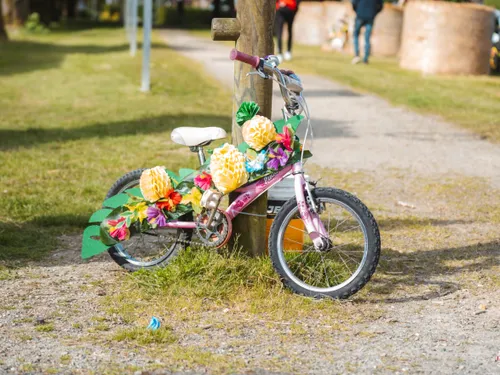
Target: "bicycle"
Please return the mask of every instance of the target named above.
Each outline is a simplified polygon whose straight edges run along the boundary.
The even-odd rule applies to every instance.
[[[196,171],[184,169],[177,175],[165,169],[139,169],[126,174],[116,181],[108,192],[102,209],[95,213],[88,222],[102,224],[92,225],[85,230],[81,257],[88,257],[107,250],[114,261],[129,271],[167,266],[181,249],[194,244],[218,248],[225,246],[232,234],[232,220],[262,194],[289,176],[293,176],[295,196],[288,200],[277,214],[269,231],[268,247],[273,266],[284,284],[295,293],[313,297],[347,298],[365,286],[375,271],[379,261],[381,241],[377,222],[367,207],[355,196],[345,191],[329,187],[317,187],[317,182],[307,182],[304,176],[303,160],[310,156],[298,139],[294,132],[305,117],[308,121],[303,144],[312,130],[308,107],[304,97],[301,80],[294,72],[278,69],[279,59],[273,55],[260,58],[232,50],[230,58],[250,65],[255,69],[252,73],[278,82],[284,102],[283,120],[274,123],[275,131],[281,130],[285,135],[269,143],[258,153],[246,144],[245,163],[249,178],[233,191],[237,196],[224,211],[219,204],[228,189],[212,189],[214,182],[202,181],[204,188],[197,188],[199,181],[208,176],[215,180],[217,171],[214,164],[220,156],[215,149],[209,162],[203,149],[213,141],[227,137],[222,128],[176,128],[170,136],[174,142],[186,146],[198,154],[200,169]],[[144,203],[146,192],[151,186],[164,193],[164,198],[157,200],[156,207]],[[258,106],[247,102],[242,115],[244,121],[256,117]],[[257,174],[248,173],[248,163],[254,166],[267,159],[268,168]],[[226,144],[220,148],[241,157],[239,153]],[[285,163],[279,158],[280,146],[282,155],[289,155]],[[148,178],[155,181],[154,185],[144,183]],[[288,144],[282,140],[288,131]]]

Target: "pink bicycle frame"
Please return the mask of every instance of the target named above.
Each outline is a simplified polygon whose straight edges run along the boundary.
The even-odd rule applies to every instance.
[[[321,237],[328,237],[328,234],[319,216],[314,210],[310,210],[307,203],[304,192],[306,188],[306,182],[304,178],[301,161],[288,166],[273,175],[267,176],[247,186],[238,189],[234,192],[241,193],[226,210],[225,213],[228,219],[232,220],[257,198],[291,173],[295,176],[295,182],[294,184],[296,197],[300,215],[307,231],[316,248],[320,247],[322,243]],[[195,229],[197,224],[193,222],[172,221],[166,223],[165,228],[172,228]]]

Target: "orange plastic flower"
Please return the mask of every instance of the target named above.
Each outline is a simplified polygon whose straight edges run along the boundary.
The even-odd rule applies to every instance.
[[[157,208],[161,209],[165,209],[168,211],[175,211],[176,206],[181,202],[182,198],[181,194],[172,189],[167,195],[165,198],[163,198],[156,202],[156,204]]]

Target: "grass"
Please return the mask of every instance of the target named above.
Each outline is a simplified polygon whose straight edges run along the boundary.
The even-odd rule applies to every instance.
[[[54,331],[55,328],[53,324],[52,323],[48,323],[46,324],[42,324],[35,327],[35,330],[39,332],[50,332]]]
[[[62,234],[81,231],[91,213],[100,205],[107,190],[118,177],[133,169],[157,165],[164,165],[175,170],[180,166],[196,167],[195,156],[186,149],[178,147],[168,140],[172,129],[179,126],[220,126],[229,130],[231,109],[230,95],[204,74],[195,63],[186,64],[185,59],[156,41],[152,51],[152,91],[148,94],[139,92],[141,65],[141,56],[130,57],[122,29],[99,29],[57,33],[41,36],[17,36],[0,48],[0,153],[0,261],[33,260],[40,259],[57,244],[57,237]]]
[[[177,342],[178,338],[172,333],[172,330],[164,327],[162,327],[157,330],[151,330],[139,327],[122,329],[118,331],[112,336],[112,340],[122,342],[132,342],[136,343],[140,345],[159,344],[171,344]]]

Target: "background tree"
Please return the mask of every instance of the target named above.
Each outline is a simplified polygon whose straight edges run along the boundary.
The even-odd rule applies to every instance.
[[[8,37],[5,28],[4,24],[3,11],[3,6],[2,8],[3,2],[0,0],[0,41],[4,41],[8,40]]]

